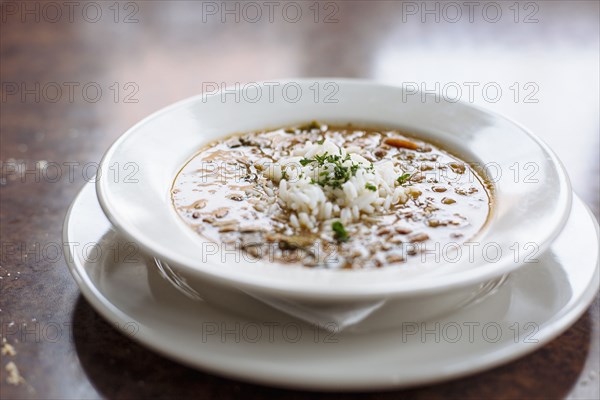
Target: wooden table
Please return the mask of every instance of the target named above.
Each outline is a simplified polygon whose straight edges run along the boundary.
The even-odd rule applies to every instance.
[[[138,120],[170,102],[198,93],[212,85],[243,83],[285,77],[358,77],[437,90],[509,115],[532,129],[556,150],[568,169],[575,190],[599,217],[598,102],[599,2],[476,2],[470,6],[433,2],[305,2],[289,3],[187,2],[2,2],[1,30],[1,201],[0,318],[3,338],[16,349],[16,355],[2,355],[1,398],[152,398],[156,397],[257,398],[304,398],[308,394],[236,382],[187,368],[159,356],[121,335],[95,312],[82,297],[60,254],[61,228],[66,209],[111,142]],[[592,307],[565,334],[529,356],[490,371],[443,384],[403,391],[351,396],[366,398],[599,398],[600,304],[597,297]],[[27,383],[10,385],[4,367],[13,361]],[[346,395],[322,394],[313,397],[341,397]]]

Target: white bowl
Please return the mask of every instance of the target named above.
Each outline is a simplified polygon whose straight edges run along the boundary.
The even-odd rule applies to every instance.
[[[311,308],[375,306],[410,297],[412,302],[393,302],[399,318],[403,315],[426,318],[462,303],[488,282],[496,280],[522,265],[527,255],[532,261],[546,249],[565,224],[571,205],[571,188],[565,171],[552,151],[536,137],[521,126],[505,117],[467,104],[407,93],[401,88],[363,81],[341,79],[323,80],[303,80],[267,82],[256,85],[263,93],[258,99],[245,88],[189,98],[153,114],[132,127],[111,146],[101,161],[97,183],[98,197],[104,212],[117,229],[148,252],[169,265],[173,271],[204,297],[219,303],[227,301],[224,293],[236,292],[243,298],[248,294],[272,305],[290,304],[294,307],[299,304]],[[208,255],[206,249],[213,249],[208,240],[195,233],[177,216],[171,202],[170,189],[175,175],[203,144],[232,133],[279,127],[312,120],[404,128],[415,131],[424,139],[442,143],[465,160],[487,166],[495,186],[493,211],[488,223],[472,245],[454,262],[442,261],[426,267],[416,263],[374,270],[329,270],[282,266],[249,260],[222,252]],[[232,302],[234,308],[244,303],[240,300]]]

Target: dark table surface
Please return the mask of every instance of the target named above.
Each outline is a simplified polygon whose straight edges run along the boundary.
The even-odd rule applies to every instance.
[[[252,385],[199,372],[167,360],[126,338],[100,317],[82,297],[61,256],[51,252],[61,241],[61,226],[67,208],[110,143],[140,118],[174,101],[200,92],[210,84],[231,84],[288,77],[358,77],[455,93],[458,86],[461,99],[500,111],[529,127],[553,147],[568,169],[574,189],[599,217],[599,5],[598,1],[562,2],[557,1],[473,3],[471,11],[459,1],[460,12],[443,2],[339,2],[255,3],[262,11],[238,2],[78,2],[2,2],[0,37],[1,77],[1,201],[0,318],[3,338],[16,349],[16,355],[2,354],[1,398],[153,398],[157,397],[256,398],[272,397],[303,398],[305,393]],[[599,398],[600,304],[597,297],[591,308],[565,334],[526,357],[483,373],[446,383],[403,391],[354,395],[325,394],[321,397],[406,398]],[[27,383],[11,385],[4,367],[13,361]],[[25,251],[6,251],[14,244]]]

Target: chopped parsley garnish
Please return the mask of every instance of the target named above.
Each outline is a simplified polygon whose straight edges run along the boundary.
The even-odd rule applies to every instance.
[[[331,155],[326,152],[321,155],[316,155],[311,159],[304,158],[299,161],[302,166],[306,166],[314,163],[314,169],[323,169],[318,173],[319,179],[313,182],[323,187],[328,186],[335,188],[339,188],[353,176],[355,176],[361,165],[358,163],[351,162],[350,165],[343,165],[352,159],[348,153],[346,156],[338,155]],[[367,168],[368,169],[372,168],[372,165]]]
[[[372,191],[376,191],[377,189],[378,188],[374,185],[370,183],[366,183],[365,188]]]
[[[401,185],[407,183],[411,176],[411,174],[407,173],[406,173],[402,175],[397,179],[397,182]]]
[[[332,230],[333,230],[335,234],[334,235],[337,240],[341,242],[346,242],[349,238],[348,234],[343,225],[340,221],[336,221],[332,223]]]

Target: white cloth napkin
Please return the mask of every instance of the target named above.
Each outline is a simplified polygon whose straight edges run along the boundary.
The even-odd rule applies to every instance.
[[[311,304],[304,304],[300,302],[292,302],[278,298],[261,295],[256,295],[245,292],[249,296],[280,311],[299,319],[327,330],[338,332],[357,324],[362,321],[385,304],[387,300],[380,300],[372,302],[355,304],[356,303],[350,303],[342,305],[325,307],[321,306],[315,306]]]

